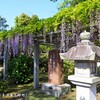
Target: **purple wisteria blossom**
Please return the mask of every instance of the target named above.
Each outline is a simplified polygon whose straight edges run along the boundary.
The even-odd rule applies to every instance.
[[[29,34],[28,45],[28,55],[31,56],[32,56],[33,50],[32,45],[33,47],[33,34]]]
[[[0,41],[0,57],[2,55],[3,49],[3,43],[4,42]]]
[[[11,38],[8,38],[7,42],[8,46],[8,52],[11,58],[12,51],[10,50],[12,50],[11,47]]]
[[[18,51],[19,41],[19,34],[16,34],[15,37],[15,45],[14,43],[15,47],[15,55],[18,55]]]
[[[8,50],[12,49],[11,48],[11,40],[12,39],[8,38]]]
[[[29,45],[30,47],[33,43],[33,35],[31,34],[29,34]]]
[[[13,54],[13,57],[17,56],[16,55],[16,51],[15,47],[16,49],[15,41],[15,37],[14,35],[12,39],[11,37],[11,46]]]
[[[27,49],[28,43],[28,35],[23,35],[22,45],[23,49],[23,51],[25,54]]]

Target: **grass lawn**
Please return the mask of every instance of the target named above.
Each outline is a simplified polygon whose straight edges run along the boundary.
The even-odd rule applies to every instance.
[[[57,98],[53,96],[49,96],[41,92],[41,85],[43,82],[47,82],[47,75],[41,75],[40,78],[39,88],[38,89],[34,89],[33,86],[33,84],[35,83],[31,82],[27,84],[17,84],[19,85],[13,84],[9,84],[8,86],[8,90],[7,94],[1,93],[0,95],[3,95],[1,96],[0,96],[0,100],[75,100],[75,91],[76,91],[75,87],[73,87],[71,88],[71,92],[67,93],[69,94],[64,95],[59,98]],[[97,95],[97,100],[100,100],[100,87],[98,84]],[[67,82],[66,79],[65,82]]]
[[[7,94],[3,94],[5,95],[1,97],[0,100],[75,100],[75,88],[72,88],[71,92],[59,98],[57,98],[53,96],[49,96],[41,92],[41,88],[40,87],[37,89],[33,89],[33,82],[30,82],[32,83],[21,85],[13,85],[15,84],[10,85],[9,89],[10,87],[9,91],[10,90]]]

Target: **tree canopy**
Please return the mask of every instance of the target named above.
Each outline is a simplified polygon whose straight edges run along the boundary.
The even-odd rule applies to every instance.
[[[98,23],[98,19],[100,19],[96,17],[100,14],[100,4],[99,0],[64,0],[64,1],[66,5],[64,8],[65,9],[62,9],[52,17],[44,19],[38,19],[40,18],[36,15],[32,15],[31,17],[24,13],[23,12],[20,16],[16,16],[15,21],[15,25],[12,29],[8,31],[8,36],[6,37],[10,37],[14,35],[15,34],[28,34],[33,33],[35,35],[40,34],[44,34],[45,32],[45,34],[59,30],[61,30],[62,20],[64,17],[66,25],[66,30],[69,30],[70,33],[73,34],[73,31],[77,33],[78,30],[80,30],[80,32],[85,29],[88,29],[86,30],[90,31],[90,26],[92,25],[90,25],[92,22],[95,28],[96,26],[95,31],[99,32],[98,25],[99,25]]]

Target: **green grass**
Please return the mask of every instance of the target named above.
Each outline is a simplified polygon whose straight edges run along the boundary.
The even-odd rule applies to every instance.
[[[17,84],[12,84],[11,81],[8,85],[7,94],[24,94],[24,96],[22,95],[23,96],[19,96],[15,97],[10,95],[11,96],[6,95],[4,96],[0,96],[0,100],[75,100],[76,96],[75,97],[76,93],[75,92],[76,90],[74,85],[72,85],[71,92],[67,93],[67,94],[60,97],[61,98],[55,98],[57,97],[47,95],[41,92],[41,84],[45,82],[47,82],[48,78],[47,80],[47,73],[46,75],[40,74],[39,88],[38,89],[34,89],[34,83],[32,82],[25,84],[19,84],[15,85]],[[98,85],[97,93],[98,91],[97,95],[97,100],[100,100],[98,98],[100,98],[100,85]],[[66,84],[68,82],[69,84],[68,80],[66,80],[68,78],[65,78],[65,82]]]
[[[56,98],[52,96],[49,96],[41,92],[41,90],[32,90],[34,91],[30,92],[29,96],[29,100],[56,100]]]
[[[39,90],[35,90],[31,92],[30,91],[29,100],[75,100],[75,89],[76,88],[72,89],[70,93],[67,94],[62,96],[59,98],[57,98],[53,96],[49,96],[45,94],[41,93],[41,91]]]
[[[0,100],[18,100],[19,99],[20,100],[19,98],[21,98],[21,100],[24,100],[25,100],[26,97],[26,100],[71,100],[75,100],[75,91],[74,90],[70,91],[72,92],[67,94],[63,96],[62,96],[59,98],[57,98],[53,96],[47,95],[41,92],[41,84],[48,81],[48,77],[47,73],[45,74],[40,74],[39,81],[39,88],[38,89],[34,89],[34,83],[32,82],[25,84],[14,84],[10,82],[8,83],[7,94],[4,96],[0,97]],[[15,97],[15,94],[24,94],[24,96],[17,96]],[[14,96],[10,96],[13,94]]]

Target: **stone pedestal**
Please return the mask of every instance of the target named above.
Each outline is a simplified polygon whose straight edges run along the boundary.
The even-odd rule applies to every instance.
[[[92,77],[88,78],[90,77],[85,77],[73,75],[69,75],[71,76],[68,76],[68,78],[72,83],[76,85],[76,100],[96,100],[96,86],[100,81],[100,77]]]
[[[47,94],[48,95],[52,95],[56,97],[60,97],[60,96],[65,94],[69,92],[71,87],[69,84],[66,84],[56,85],[48,83],[43,83],[42,86],[42,92]]]
[[[77,92],[76,96],[76,100],[96,100],[96,85],[94,84],[95,85],[91,85],[91,87],[77,86],[76,87],[76,94]],[[81,90],[81,91],[80,92],[80,90]]]

